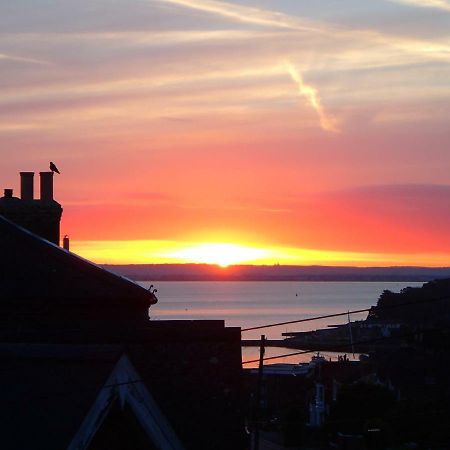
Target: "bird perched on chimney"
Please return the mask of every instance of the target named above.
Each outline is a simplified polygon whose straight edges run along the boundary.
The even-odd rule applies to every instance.
[[[56,166],[53,162],[50,162],[50,166],[49,167],[52,172],[56,172],[56,173],[60,174],[60,172]]]

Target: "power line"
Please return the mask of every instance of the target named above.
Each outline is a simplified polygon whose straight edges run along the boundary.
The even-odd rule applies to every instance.
[[[240,330],[243,332],[278,326],[290,324],[317,320],[341,316],[349,314],[353,314],[370,311],[371,308],[349,311],[341,313],[330,314],[321,316],[316,316],[309,318],[295,320],[291,321],[281,322],[253,327],[242,329]]]
[[[145,383],[145,380],[141,379],[128,380],[129,381],[106,384],[100,387],[78,389],[71,392],[49,392],[43,397],[42,395],[31,398],[46,398],[49,396],[67,395],[73,393],[88,392],[94,390],[99,390],[139,383]],[[446,327],[439,327],[415,331],[397,336],[386,336],[372,339],[357,341],[353,343],[354,345],[371,343],[393,339],[400,339],[413,336],[419,333],[430,331],[446,331],[450,330],[450,326]],[[305,354],[316,353],[318,350],[304,350],[270,357],[262,358],[262,361],[266,361]],[[351,347],[351,343],[347,343],[334,345],[332,352],[335,349]],[[259,359],[243,361],[241,365],[258,362],[261,360]]]
[[[365,340],[357,341],[353,342],[353,345],[367,344],[392,339],[400,339],[413,336],[417,334],[429,331],[446,331],[450,330],[450,326],[448,327],[440,327],[429,329],[420,330],[396,336],[387,336]],[[303,351],[293,352],[280,355],[263,358],[263,361],[273,360],[292,356],[296,356],[305,354],[316,353],[318,350],[305,350]],[[352,343],[347,343],[343,344],[337,344],[332,347],[333,350],[327,350],[330,351],[335,351],[338,349],[342,349],[347,348],[352,346]],[[241,365],[254,363],[259,361],[259,359],[245,361],[243,361]]]
[[[416,305],[426,303],[430,303],[445,300],[449,300],[448,296],[434,299],[428,299],[417,301],[407,302],[400,304],[380,306],[373,306],[369,308],[362,309],[343,312],[319,316],[316,316],[308,318],[289,321],[275,323],[269,324],[253,327],[241,329],[241,332],[243,332],[285,325],[305,322],[312,321],[329,318],[342,316],[350,314],[355,314],[364,312],[368,312],[372,310],[376,311],[399,307],[405,306]]]

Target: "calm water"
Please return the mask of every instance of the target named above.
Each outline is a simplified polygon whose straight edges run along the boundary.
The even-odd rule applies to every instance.
[[[237,326],[243,328],[316,316],[366,308],[376,304],[378,297],[384,289],[398,291],[407,286],[421,286],[423,283],[377,282],[153,282],[158,290],[157,294],[159,302],[150,309],[151,320],[176,319],[224,319],[227,326]],[[258,338],[264,333],[268,338],[277,339],[281,338],[281,333],[288,331],[303,331],[325,327],[330,324],[343,323],[347,321],[347,316],[272,328],[242,333],[243,338]],[[243,360],[256,359],[258,354],[258,348],[243,348]],[[276,362],[290,362],[309,361],[310,354],[272,361]],[[274,348],[267,351],[266,356],[276,355],[286,353],[286,349]],[[351,315],[351,320],[365,319],[367,313]],[[148,287],[151,282],[140,282],[141,286]],[[326,356],[336,356],[330,353]]]

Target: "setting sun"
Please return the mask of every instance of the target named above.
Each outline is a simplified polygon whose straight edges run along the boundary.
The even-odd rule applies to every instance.
[[[81,256],[101,264],[181,264],[198,263],[215,264],[222,267],[243,264],[272,265],[276,264],[287,265],[330,265],[339,266],[352,265],[356,266],[385,265],[414,265],[425,264],[431,266],[445,266],[448,260],[447,255],[438,253],[413,253],[406,255],[402,254],[382,253],[326,251],[318,249],[274,246],[252,243],[221,243],[185,241],[133,240],[131,241],[71,241],[71,249]]]
[[[224,267],[234,264],[238,264],[252,261],[260,259],[266,256],[267,251],[262,249],[247,247],[235,244],[217,243],[202,243],[204,244],[199,244],[179,250],[167,255],[187,262],[214,264]]]

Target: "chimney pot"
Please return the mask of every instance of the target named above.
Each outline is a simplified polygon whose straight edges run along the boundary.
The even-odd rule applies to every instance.
[[[40,198],[42,201],[49,202],[53,201],[53,172],[40,172]]]
[[[7,198],[12,198],[13,196],[13,189],[6,188],[5,190],[4,188],[4,197]]]
[[[69,236],[67,235],[65,235],[63,239],[63,247],[66,251],[70,251],[70,243]]]
[[[34,198],[34,172],[20,172],[21,180],[21,199],[24,200],[33,200]]]

